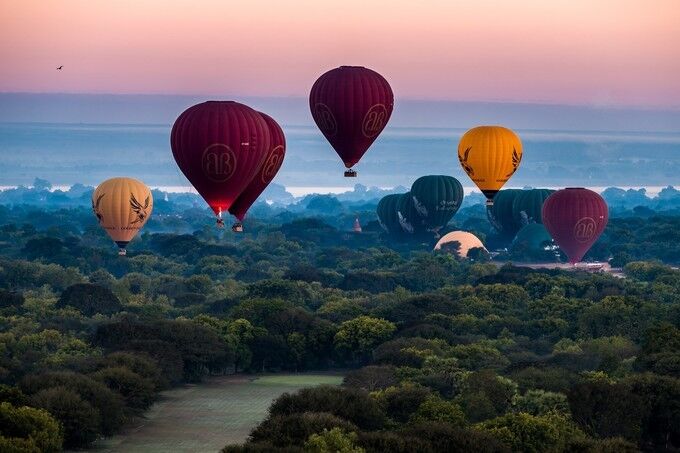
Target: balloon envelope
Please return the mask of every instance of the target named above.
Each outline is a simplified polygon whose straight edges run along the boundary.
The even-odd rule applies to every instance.
[[[491,224],[496,230],[509,238],[514,236],[521,227],[521,224],[515,220],[513,213],[513,205],[515,199],[522,190],[516,189],[506,189],[500,191],[495,195],[493,205],[487,207],[487,216]]]
[[[436,232],[442,228],[448,223],[458,210],[463,200],[463,188],[461,184],[457,179],[450,176],[442,175],[428,175],[419,178],[413,183],[410,192],[415,212],[421,220],[421,222],[428,231]]]
[[[387,81],[378,73],[367,68],[351,66],[341,66],[325,73],[315,82],[311,90],[309,100],[311,113],[316,124],[348,168],[356,164],[376,139],[386,125],[392,113],[394,103],[392,90]]]
[[[233,215],[240,221],[242,221],[248,210],[270,183],[278,172],[284,160],[286,148],[286,143],[283,131],[276,121],[266,114],[259,112],[266,122],[269,128],[270,138],[270,146],[263,163],[252,180],[229,208],[229,212]]]
[[[590,190],[582,188],[567,188],[556,192],[546,199],[542,212],[543,223],[554,240],[566,254],[572,264],[579,262],[603,232],[608,222],[608,208],[606,203],[600,195]]]
[[[480,239],[471,233],[462,231],[454,231],[448,233],[438,240],[433,250],[447,250],[447,245],[456,242],[460,245],[457,251],[458,256],[465,258],[467,258],[469,251],[474,248],[481,248],[487,251]]]
[[[499,126],[480,126],[469,130],[461,137],[458,147],[458,158],[463,169],[489,200],[493,200],[495,195],[519,167],[522,157],[522,144],[519,138],[512,130]]]
[[[120,253],[125,254],[126,246],[144,225],[150,216],[153,208],[153,198],[150,190],[143,182],[130,178],[119,177],[106,180],[97,186],[92,196],[92,209],[100,225],[120,248]]]
[[[400,197],[397,201],[397,214],[398,220],[403,232],[411,234],[423,232],[425,229],[423,225],[422,220],[419,216],[413,203],[412,197],[410,192],[400,195]]]
[[[546,189],[530,189],[519,191],[514,198],[512,208],[513,216],[516,224],[523,226],[532,223],[542,223],[542,208],[544,201],[556,190]]]
[[[180,169],[217,215],[228,210],[236,199],[253,179],[263,162],[270,148],[270,138],[269,127],[264,119],[259,113],[247,106],[233,101],[209,101],[189,107],[178,117],[173,126],[171,134],[171,145],[174,157]]]
[[[541,250],[546,243],[552,243],[552,239],[549,233],[543,224],[537,223],[530,223],[520,229],[512,242],[511,247],[515,248],[520,246],[524,246],[530,250]]]
[[[398,203],[402,194],[391,194],[382,198],[379,202],[376,211],[381,226],[387,233],[394,234],[402,232],[397,211],[398,209]]]

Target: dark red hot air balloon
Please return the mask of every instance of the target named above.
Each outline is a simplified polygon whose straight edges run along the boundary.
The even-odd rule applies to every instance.
[[[230,208],[232,204],[252,180],[262,164],[270,148],[270,138],[269,127],[264,119],[258,112],[247,106],[233,101],[208,101],[191,107],[184,111],[174,123],[171,134],[171,145],[174,157],[181,170],[198,192],[206,201],[218,217],[218,225],[223,225],[221,215]]]
[[[286,146],[285,137],[283,131],[277,122],[269,116],[263,113],[259,112],[266,122],[269,128],[270,136],[270,146],[263,163],[253,179],[229,208],[229,212],[238,219],[232,228],[236,232],[242,231],[242,222],[248,210],[273,179],[278,172],[284,160]]]
[[[310,109],[315,122],[323,134],[338,154],[348,169],[344,176],[356,176],[356,172],[351,169],[361,158],[385,127],[392,113],[394,104],[393,93],[387,81],[377,72],[364,67],[342,66],[324,73],[314,84],[310,93]]]
[[[542,208],[542,214],[543,224],[556,242],[567,255],[571,264],[578,263],[603,232],[608,222],[608,207],[603,198],[595,192],[582,188],[568,188],[558,191],[549,196],[545,201]]]

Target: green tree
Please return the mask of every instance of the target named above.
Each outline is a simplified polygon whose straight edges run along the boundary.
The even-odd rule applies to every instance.
[[[40,391],[32,397],[32,403],[38,407],[45,409],[60,422],[64,430],[64,447],[86,447],[96,439],[99,433],[100,413],[76,393],[64,387],[54,387]]]
[[[93,378],[105,384],[111,389],[121,394],[127,406],[135,410],[141,411],[146,409],[152,404],[156,397],[155,388],[154,383],[149,379],[143,377],[129,369],[123,366],[112,367],[104,368],[92,374]]]
[[[509,414],[478,424],[477,428],[487,432],[505,443],[514,451],[530,453],[555,452],[564,451],[569,441],[586,436],[566,417],[556,415],[536,416],[524,413],[515,414]]]
[[[389,417],[398,422],[403,423],[407,422],[412,414],[414,414],[430,395],[430,391],[427,387],[403,381],[400,385],[386,388],[385,390],[380,390],[372,394],[375,399],[379,402],[384,411]]]
[[[23,448],[14,451],[30,451],[51,453],[61,451],[62,447],[63,437],[59,423],[47,411],[26,406],[18,407],[3,401],[0,405],[0,451],[12,451],[12,445]]]
[[[107,288],[89,283],[81,283],[69,286],[62,294],[56,306],[59,308],[70,306],[77,309],[86,316],[92,316],[98,313],[109,315],[119,312],[122,307],[117,297]]]
[[[304,445],[304,451],[311,453],[365,453],[364,449],[356,445],[358,437],[354,432],[347,433],[337,427],[330,429],[325,429],[320,433],[310,435]]]
[[[370,354],[376,346],[390,338],[396,329],[395,325],[387,320],[365,316],[360,317],[347,321],[343,322],[335,336],[335,345],[338,351],[354,360],[365,360]]]
[[[286,415],[272,415],[265,420],[251,432],[250,439],[255,444],[265,442],[277,447],[284,447],[296,445],[301,447],[307,439],[313,434],[338,427],[345,431],[351,432],[355,430],[356,426],[337,416],[324,412],[318,412],[308,411],[301,413],[293,413]]]
[[[515,396],[512,404],[515,412],[521,412],[536,416],[545,415],[549,413],[557,413],[569,415],[569,406],[566,395],[558,393],[541,390],[528,390],[525,394]]]
[[[459,405],[451,401],[447,401],[436,395],[429,395],[421,404],[415,412],[409,418],[409,423],[417,423],[433,421],[446,423],[458,427],[463,427],[466,423],[465,416]]]

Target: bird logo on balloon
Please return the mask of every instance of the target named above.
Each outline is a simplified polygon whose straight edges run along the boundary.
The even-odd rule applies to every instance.
[[[150,196],[147,196],[145,200],[143,205],[137,200],[135,196],[131,192],[130,204],[132,211],[136,214],[136,219],[130,223],[133,225],[139,223],[144,223],[147,217],[147,210],[150,204]]]
[[[469,154],[471,150],[471,147],[468,147],[464,152],[462,158],[459,154],[459,160],[461,165],[466,172],[470,177],[474,176],[474,171],[473,169],[468,163]]]
[[[100,224],[103,220],[103,216],[100,210],[100,205],[102,198],[106,195],[103,193],[97,197],[96,202],[94,199],[92,202],[92,209]]]

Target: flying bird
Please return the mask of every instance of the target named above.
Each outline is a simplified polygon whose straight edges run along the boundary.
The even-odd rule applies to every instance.
[[[59,70],[62,70],[63,69],[63,65],[60,66],[55,69]]]

